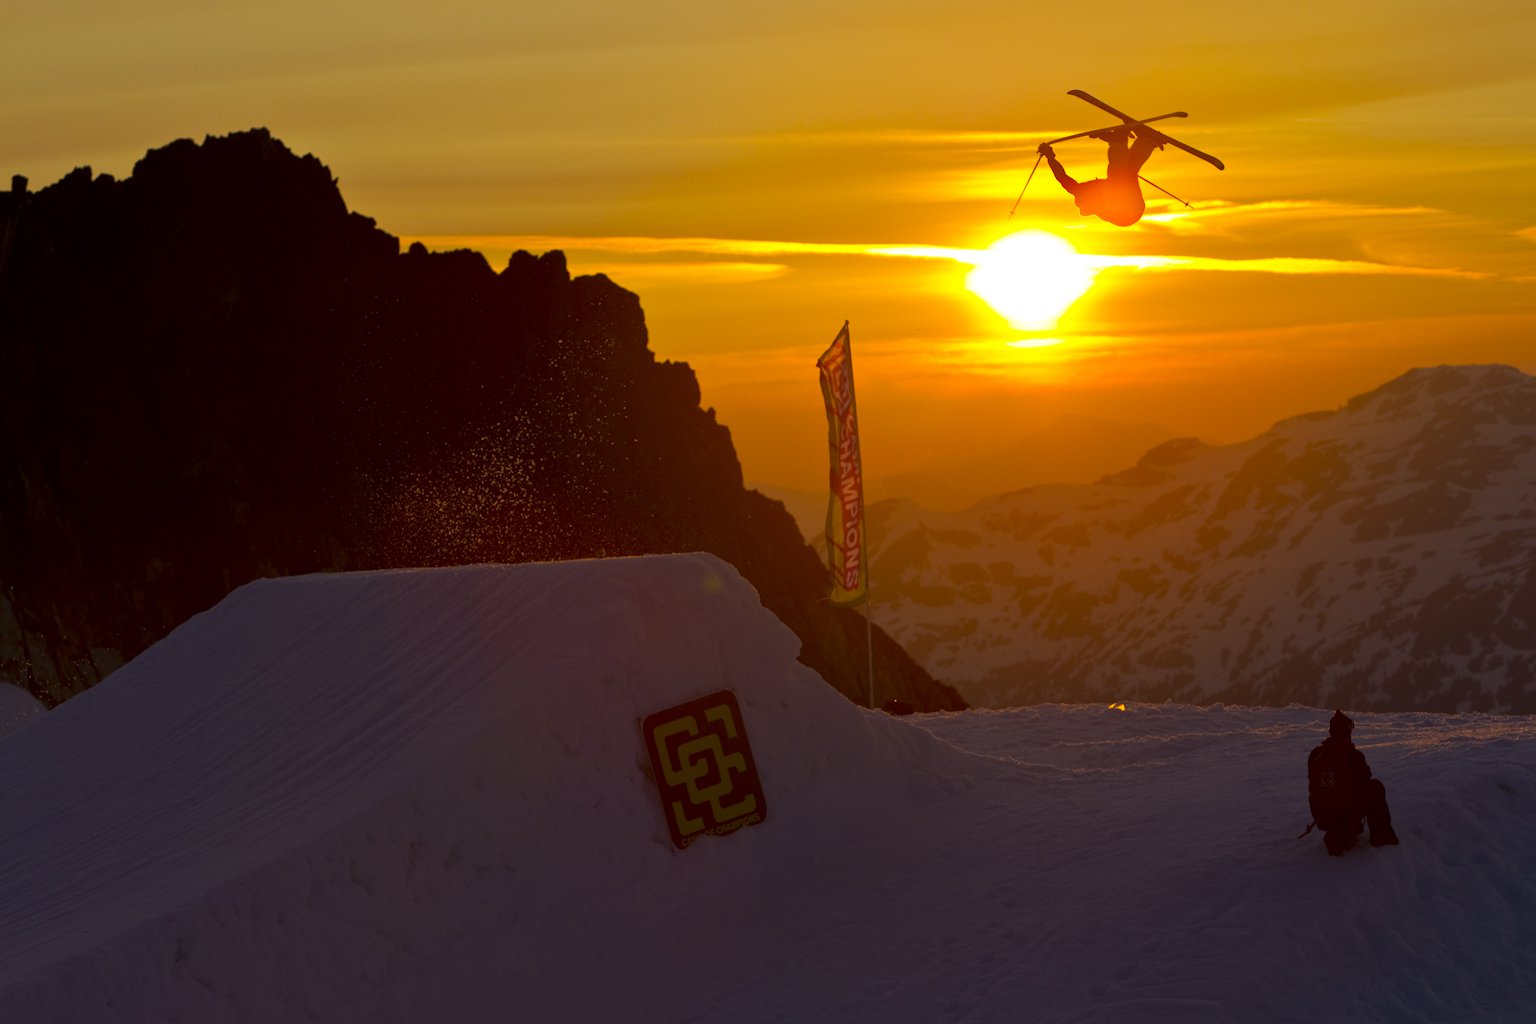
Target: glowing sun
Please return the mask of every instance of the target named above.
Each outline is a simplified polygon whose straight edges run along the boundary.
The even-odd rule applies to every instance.
[[[1048,330],[1054,328],[1065,311],[1090,288],[1099,270],[1063,239],[1043,231],[1027,230],[1000,239],[978,254],[974,268],[966,276],[965,285],[1018,330]]]

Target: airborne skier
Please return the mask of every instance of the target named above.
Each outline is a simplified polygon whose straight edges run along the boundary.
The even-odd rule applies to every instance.
[[[1154,150],[1162,148],[1168,140],[1159,133],[1142,125],[1117,127],[1094,133],[1092,137],[1104,140],[1108,147],[1106,177],[1080,182],[1068,175],[1048,142],[1041,144],[1037,151],[1046,158],[1057,181],[1071,194],[1082,215],[1093,215],[1118,226],[1128,226],[1137,222],[1146,210],[1139,183],[1139,172]]]
[[[1219,170],[1225,167],[1219,159],[1149,127],[1148,122],[1188,116],[1182,110],[1138,120],[1081,90],[1069,90],[1070,94],[1121,119],[1122,125],[1078,133],[1040,144],[1037,150],[1041,158],[1047,159],[1058,182],[1071,194],[1083,216],[1091,214],[1118,226],[1130,226],[1140,220],[1146,210],[1140,187],[1140,170],[1154,151],[1170,145],[1207,162]],[[1080,182],[1068,175],[1054,153],[1054,144],[1085,137],[1103,140],[1108,148],[1106,177]]]

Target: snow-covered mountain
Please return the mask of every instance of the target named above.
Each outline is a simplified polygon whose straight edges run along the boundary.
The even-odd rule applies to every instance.
[[[960,514],[935,513],[902,501],[872,507],[874,618],[930,670],[979,705],[1003,706],[1049,700],[1127,699],[1284,705],[1292,702],[1397,710],[1536,711],[1536,379],[1504,365],[1414,370],[1336,410],[1295,417],[1244,443],[1215,447],[1190,439],[1169,441],[1149,451],[1135,467],[1090,485],[1038,487],[990,499]]]
[[[1386,785],[1401,845],[1328,858],[1317,835],[1295,841],[1307,818],[1303,760],[1327,727],[1324,709],[1085,705],[892,717],[850,704],[794,657],[800,643],[733,568],[708,554],[292,577],[247,583],[95,686],[0,740],[0,1022],[589,1022],[1150,1022],[1526,1022],[1536,993],[1536,725],[1520,716],[1359,713],[1355,738]],[[733,691],[767,812],[748,828],[675,847],[642,720],[726,689]],[[704,799],[737,804],[739,767],[719,728],[676,750]]]

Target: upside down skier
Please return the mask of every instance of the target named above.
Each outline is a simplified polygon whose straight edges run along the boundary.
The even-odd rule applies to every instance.
[[[1093,215],[1118,226],[1129,226],[1136,223],[1146,211],[1140,187],[1139,171],[1154,151],[1167,144],[1167,137],[1143,125],[1126,125],[1095,132],[1090,137],[1104,140],[1108,146],[1106,178],[1079,182],[1066,173],[1049,142],[1038,146],[1038,153],[1046,158],[1057,181],[1072,195],[1082,215]]]

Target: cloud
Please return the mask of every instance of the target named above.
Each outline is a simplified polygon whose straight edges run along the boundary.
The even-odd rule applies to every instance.
[[[1227,259],[1208,257],[1100,257],[1107,266],[1131,266],[1139,269],[1266,273],[1285,275],[1331,274],[1427,276],[1480,280],[1491,278],[1493,274],[1452,268],[1410,266],[1366,261],[1295,257],[1277,257],[1238,259]]]
[[[1080,254],[1077,258],[1095,270],[1121,268],[1161,271],[1203,271],[1265,273],[1287,275],[1366,274],[1447,277],[1467,279],[1486,279],[1494,275],[1460,269],[1400,265],[1365,261],[1299,257],[1272,257],[1240,259],[1149,255],[1107,256]],[[954,260],[963,263],[978,264],[987,258],[988,250],[917,246],[873,246],[865,250],[871,255]]]
[[[1319,200],[1274,200],[1246,203],[1239,203],[1221,200],[1191,202],[1189,208],[1147,214],[1143,219],[1146,223],[1162,225],[1177,233],[1223,232],[1234,222],[1252,223],[1284,218],[1290,222],[1300,219],[1336,221],[1372,218],[1441,215],[1444,211],[1422,206],[1392,207]]]
[[[772,143],[795,143],[839,147],[872,145],[917,146],[939,146],[989,149],[1000,146],[1010,151],[1023,148],[1032,152],[1041,139],[1050,138],[1050,132],[1032,132],[993,130],[953,130],[890,129],[880,130],[797,132],[777,132],[753,137],[753,141]]]
[[[803,242],[686,237],[506,235],[439,235],[401,237],[402,247],[418,240],[430,249],[462,248],[500,250],[524,249],[539,252],[557,249],[570,252],[597,252],[635,254],[668,254],[677,253],[748,256],[774,256],[808,254],[825,255],[862,255],[870,253],[871,246],[858,244]]]
[[[863,256],[954,261],[977,266],[987,260],[990,250],[913,244],[836,243],[690,237],[512,235],[445,235],[401,237],[402,247],[418,240],[431,249],[467,248],[499,253],[522,249],[539,252],[557,249],[569,252],[638,255],[668,255],[677,254],[762,257],[825,256]],[[1128,269],[1164,272],[1189,271],[1264,273],[1283,275],[1396,275],[1483,280],[1496,275],[1450,267],[1432,267],[1357,260],[1283,256],[1252,258],[1151,255],[1099,255],[1083,253],[1076,257],[1095,270]],[[788,271],[784,264],[694,262],[676,263],[623,263],[624,274],[648,273],[678,277],[712,274],[718,279],[766,278]],[[1251,204],[1264,208],[1291,207],[1289,203]],[[1340,204],[1307,204],[1311,206],[1335,207]],[[679,268],[672,271],[657,269],[666,266]]]
[[[686,262],[633,262],[587,263],[582,266],[582,273],[601,273],[623,283],[626,287],[683,283],[690,284],[724,284],[766,280],[790,273],[791,267],[778,263],[727,261],[690,261]]]

